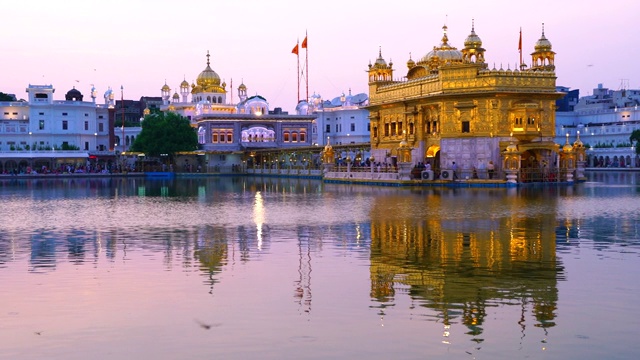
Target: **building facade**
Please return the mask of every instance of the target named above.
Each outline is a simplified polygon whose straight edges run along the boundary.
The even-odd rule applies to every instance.
[[[369,111],[365,108],[368,104],[368,95],[363,93],[352,95],[350,89],[348,95],[343,94],[330,100],[323,100],[321,96],[316,94],[312,95],[308,104],[302,100],[298,105],[296,111],[301,114],[306,113],[314,114],[317,118],[312,129],[313,134],[312,143],[322,146],[327,145],[327,138],[333,145],[352,144],[369,144],[370,138],[370,132]]]
[[[411,57],[407,62],[406,76],[400,80],[394,79],[393,64],[384,60],[381,49],[374,63],[369,65],[369,107],[371,122],[371,145],[376,161],[395,162],[399,155],[399,144],[404,138],[411,150],[411,162],[428,162],[432,169],[450,169],[456,167],[471,174],[472,169],[483,170],[491,161],[498,172],[504,165],[503,153],[510,144],[516,145],[512,149],[520,155],[522,168],[537,168],[557,165],[558,147],[555,143],[555,101],[563,95],[557,91],[554,60],[555,54],[543,31],[531,54],[531,65],[519,64],[513,67],[490,68],[486,62],[483,45],[472,24],[470,33],[464,42],[464,48],[460,50],[450,44],[445,25],[441,43],[415,62]]]
[[[101,159],[105,160],[113,158],[113,146],[111,139],[113,135],[112,111],[113,103],[109,90],[105,95],[105,104],[97,104],[95,88],[91,92],[91,101],[85,101],[81,92],[74,88],[66,92],[64,100],[54,100],[55,88],[51,85],[29,85],[26,89],[28,100],[15,102],[0,102],[0,173],[24,173],[42,171],[51,171],[70,164],[74,167],[85,167],[92,159],[94,163]]]
[[[237,103],[234,102],[233,95],[227,91],[227,85],[211,67],[210,54],[207,53],[206,67],[191,85],[184,79],[171,96],[171,88],[165,83],[161,89],[162,104],[159,110],[175,112],[189,119],[192,125],[197,131],[201,150],[193,154],[185,154],[177,160],[180,167],[197,162],[197,168],[209,172],[213,171],[228,172],[247,166],[247,162],[255,161],[251,154],[259,150],[274,150],[285,151],[289,149],[312,146],[311,133],[316,116],[304,114],[289,115],[278,108],[271,110],[268,101],[260,95],[249,96],[246,85],[242,82],[237,89]]]
[[[587,157],[587,167],[610,168],[640,168],[640,157],[636,152],[636,144],[631,143],[630,138],[632,132],[640,129],[640,90],[625,89],[611,90],[600,84],[593,91],[592,95],[580,97],[573,111],[557,111],[556,116],[556,142],[574,142],[579,138],[585,145]]]

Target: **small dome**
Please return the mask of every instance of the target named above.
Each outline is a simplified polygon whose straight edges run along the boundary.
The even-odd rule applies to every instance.
[[[161,91],[166,92],[170,92],[171,89],[166,83],[162,86]]]
[[[408,69],[412,69],[415,65],[415,61],[411,58],[411,54],[410,53],[410,57],[408,61],[407,60],[407,65]]]
[[[379,50],[379,55],[374,64],[374,68],[386,68],[387,66],[387,64],[381,54],[381,47]]]
[[[245,90],[246,92],[247,88],[246,85],[243,83],[242,82],[238,88],[238,90]]]
[[[573,143],[573,147],[576,148],[583,148],[584,146],[584,145],[580,139],[580,135],[578,131],[577,136],[575,142]]]
[[[187,88],[189,87],[189,83],[185,80],[183,80],[180,85],[181,88]]]
[[[536,51],[548,51],[552,49],[552,46],[549,40],[545,37],[544,30],[544,23],[543,25],[541,38],[536,42],[535,47],[534,47]]]
[[[295,109],[297,115],[308,115],[309,113],[309,104],[304,100],[300,100],[297,105]]]
[[[175,100],[179,100],[180,98],[179,94],[176,92],[175,92],[172,97],[174,101]]]
[[[479,36],[475,33],[474,25],[472,23],[472,28],[471,32],[465,40],[464,44],[466,49],[472,49],[470,48],[480,49],[482,46],[482,41]]]
[[[66,93],[65,98],[68,101],[82,101],[83,97],[83,96],[80,91],[79,91],[74,87]]]

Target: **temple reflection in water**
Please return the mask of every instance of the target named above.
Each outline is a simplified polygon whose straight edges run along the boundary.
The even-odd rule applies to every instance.
[[[464,189],[464,197],[458,189],[405,190],[326,184],[311,180],[282,180],[268,178],[246,182],[241,179],[193,179],[178,181],[102,180],[116,183],[109,187],[113,193],[92,192],[103,188],[93,180],[41,184],[57,193],[74,189],[77,196],[93,195],[111,197],[118,202],[118,192],[129,205],[141,198],[150,198],[152,204],[158,201],[171,201],[164,206],[181,206],[192,209],[202,203],[216,203],[216,209],[207,207],[197,216],[175,208],[170,220],[185,226],[162,225],[162,214],[153,214],[159,224],[143,218],[125,224],[126,213],[115,224],[98,220],[97,228],[87,229],[84,222],[71,229],[34,230],[29,237],[30,251],[30,270],[34,272],[56,271],[56,264],[63,261],[78,265],[85,263],[99,264],[101,257],[112,263],[116,258],[133,259],[160,254],[167,270],[177,267],[200,273],[210,294],[225,272],[233,273],[233,266],[271,257],[272,238],[295,242],[296,272],[291,292],[300,314],[311,315],[314,260],[327,246],[369,260],[370,296],[383,315],[386,307],[407,303],[400,298],[407,297],[422,319],[442,323],[445,331],[452,325],[463,324],[472,340],[481,342],[489,307],[506,306],[517,307],[519,315],[510,320],[524,332],[528,324],[545,329],[555,326],[558,297],[557,282],[563,280],[564,270],[556,256],[556,238],[575,237],[579,223],[557,223],[555,209],[562,209],[561,196],[544,197],[527,195],[527,189],[511,189],[511,195],[502,189]],[[311,209],[331,220],[323,224],[301,224],[295,220],[295,209]],[[287,220],[273,233],[273,214],[267,207],[277,203]],[[19,234],[8,233],[13,242],[2,241],[5,256],[16,249],[9,248],[26,240]],[[347,200],[357,214],[345,222],[339,211]],[[36,181],[25,185],[33,188],[32,197],[36,199],[51,191],[38,191],[40,183]],[[293,203],[288,196],[292,194],[309,194]],[[314,194],[320,194],[324,200],[319,203]],[[175,203],[167,197],[181,197]],[[229,193],[233,193],[233,203],[229,203]]]
[[[478,191],[472,204],[491,204],[484,217],[472,216],[461,210],[468,206],[468,198],[451,196],[453,191],[435,192],[424,198],[424,204],[411,202],[415,197],[390,196],[377,198],[371,216],[371,296],[382,308],[395,303],[399,292],[410,296],[412,303],[434,310],[435,317],[427,320],[441,322],[446,330],[454,323],[463,323],[474,340],[480,342],[488,308],[504,305],[520,306],[521,316],[512,320],[519,324],[524,335],[526,325],[525,316],[529,312],[535,317],[535,327],[549,328],[555,326],[558,292],[557,283],[563,276],[563,269],[556,258],[555,213],[541,214],[537,217],[523,216],[522,211],[525,207],[536,206],[535,200],[520,196],[502,196],[503,204],[495,205],[495,198],[490,201],[491,191]],[[431,209],[424,212],[417,209]]]

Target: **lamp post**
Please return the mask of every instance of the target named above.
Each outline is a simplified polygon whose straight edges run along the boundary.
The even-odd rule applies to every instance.
[[[122,152],[123,154],[126,150],[125,145],[126,147],[125,136],[125,117],[124,104],[123,91],[123,87],[121,84],[121,107],[122,117],[121,115],[122,121],[122,137],[121,141],[123,148],[122,147]]]

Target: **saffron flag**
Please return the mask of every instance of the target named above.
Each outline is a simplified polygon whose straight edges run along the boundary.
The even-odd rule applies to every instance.
[[[298,48],[298,44],[295,44],[297,45],[293,48],[292,53],[296,54],[297,56],[299,53]]]
[[[518,50],[521,51],[522,49],[522,32],[520,27],[519,43],[518,46]]]
[[[305,36],[305,37],[302,43],[301,42],[301,47],[303,48],[307,48],[307,36]]]

